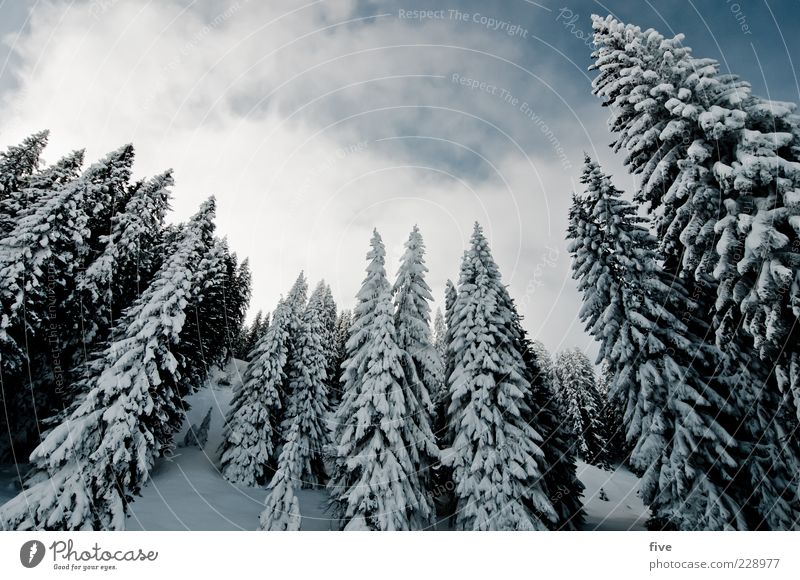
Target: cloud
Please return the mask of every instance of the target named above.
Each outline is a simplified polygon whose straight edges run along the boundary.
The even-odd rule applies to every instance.
[[[354,2],[121,2],[98,0],[92,3],[37,4],[27,30],[14,45],[16,87],[2,95],[0,145],[7,145],[40,128],[52,129],[47,159],[84,145],[91,160],[127,141],[137,146],[136,173],[143,177],[173,166],[176,178],[173,219],[185,219],[208,194],[218,195],[219,229],[238,253],[250,257],[255,279],[253,308],[271,309],[302,268],[312,280],[327,278],[342,306],[350,307],[361,280],[371,229],[377,226],[387,243],[390,275],[394,272],[410,227],[418,223],[427,242],[431,285],[440,300],[446,278],[457,279],[459,262],[475,220],[483,223],[502,271],[532,332],[553,347],[589,344],[575,319],[578,303],[563,237],[567,208],[584,149],[593,149],[592,135],[603,131],[603,112],[587,114],[588,100],[574,101],[572,84],[562,92],[558,85],[574,68],[556,53],[531,61],[529,39],[516,38],[477,23],[438,19],[416,21],[398,18],[398,9],[380,4],[368,10]]]

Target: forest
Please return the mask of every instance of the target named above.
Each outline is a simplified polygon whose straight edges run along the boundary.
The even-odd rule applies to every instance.
[[[455,279],[444,290],[444,308],[434,310],[422,231],[412,224],[396,274],[387,273],[385,243],[377,229],[366,241],[365,275],[351,311],[339,307],[327,282],[311,283],[303,271],[270,312],[249,315],[252,281],[248,259],[239,258],[215,225],[217,201],[209,197],[185,223],[170,222],[172,171],[136,181],[133,176],[134,147],[126,144],[86,167],[82,149],[46,166],[42,160],[50,133],[42,130],[0,154],[0,463],[16,465],[21,487],[0,509],[3,530],[122,530],[155,469],[178,447],[205,446],[211,415],[186,430],[189,399],[231,360],[243,361],[243,372],[233,389],[219,448],[210,450],[221,478],[234,485],[265,490],[263,508],[252,515],[252,527],[270,531],[299,530],[302,522],[300,490],[325,490],[327,518],[340,530],[581,530],[586,513],[577,463],[636,473],[651,530],[800,530],[800,330],[800,120],[795,105],[755,96],[746,81],[721,71],[718,61],[695,56],[681,35],[670,37],[607,17],[594,16],[593,93],[610,114],[611,147],[639,186],[623,192],[594,158],[586,155],[578,191],[573,192],[565,239],[582,303],[578,316],[600,351],[595,359],[576,347],[552,354],[527,328],[495,259],[483,227],[475,223]]]

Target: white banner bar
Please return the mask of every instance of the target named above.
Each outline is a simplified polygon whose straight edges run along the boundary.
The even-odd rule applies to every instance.
[[[176,578],[319,578],[376,579],[443,578],[546,578],[550,577],[631,579],[654,578],[733,579],[737,578],[800,579],[799,535],[791,532],[735,532],[659,533],[637,532],[464,533],[454,532],[402,533],[129,532],[95,532],[73,533],[41,532],[0,532],[0,577],[5,578]]]

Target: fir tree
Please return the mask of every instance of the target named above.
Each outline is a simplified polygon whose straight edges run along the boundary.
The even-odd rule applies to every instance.
[[[79,179],[63,187],[42,193],[37,202],[26,208],[18,217],[13,229],[0,240],[0,297],[3,307],[3,315],[0,319],[0,340],[2,344],[2,361],[4,374],[13,376],[25,361],[24,336],[26,332],[34,334],[41,329],[47,316],[48,293],[58,300],[71,293],[86,234],[87,217],[81,210],[87,183]],[[79,164],[83,154],[77,153],[71,159],[74,164]]]
[[[265,508],[259,517],[260,529],[267,531],[298,531],[301,526],[301,517],[299,503],[294,492],[294,487],[302,480],[293,470],[301,465],[302,461],[296,454],[301,451],[300,440],[301,436],[299,432],[300,424],[296,422],[291,427],[287,435],[287,440],[282,449],[278,461],[278,468],[269,485],[270,492],[265,503]]]
[[[221,470],[224,477],[234,483],[255,487],[266,482],[272,462],[278,427],[277,419],[281,404],[281,393],[286,377],[285,367],[287,362],[291,312],[291,307],[283,300],[277,306],[269,329],[259,340],[250,354],[250,360],[243,377],[242,383],[236,388],[226,420],[221,451]]]
[[[767,494],[749,504],[782,506],[773,510],[761,510],[762,524],[780,529],[796,520],[786,502],[787,490],[797,485],[797,479],[785,476],[798,461],[796,447],[778,431],[791,432],[798,426],[796,420],[776,428],[764,417],[782,417],[799,412],[797,360],[797,285],[791,286],[792,273],[800,262],[796,230],[788,225],[797,219],[798,205],[793,201],[800,174],[797,155],[800,133],[794,104],[769,102],[751,94],[749,86],[731,75],[721,74],[716,60],[695,58],[680,36],[668,40],[654,30],[645,31],[610,18],[595,17],[595,93],[605,98],[613,113],[611,128],[618,136],[616,146],[631,152],[626,161],[631,171],[643,174],[642,186],[634,198],[648,201],[655,215],[665,270],[682,281],[688,293],[699,303],[700,320],[714,312],[713,329],[721,352],[711,353],[733,381],[734,407],[743,427],[738,429],[743,446],[753,449],[746,457],[759,457],[774,465],[769,485],[759,485],[765,470],[748,460],[755,495]],[[755,350],[763,362],[751,361],[749,353]],[[787,404],[782,393],[793,394]]]
[[[30,203],[36,200],[37,194],[44,188],[38,187],[29,188],[30,182],[40,164],[40,156],[47,143],[49,131],[42,131],[26,138],[21,144],[9,147],[6,151],[0,152],[0,237],[11,231],[17,218],[27,207]]]
[[[555,370],[552,356],[545,345],[540,340],[533,340],[529,347],[536,359],[543,379],[550,384],[552,388],[555,388],[556,380]]]
[[[375,307],[378,297],[385,291],[390,291],[385,268],[385,248],[378,232],[375,229],[370,243],[371,249],[367,254],[368,265],[366,270],[367,274],[356,297],[357,305],[353,311],[346,344],[346,359],[342,365],[342,372],[340,377],[341,399],[335,415],[333,440],[337,444],[342,438],[342,432],[346,425],[346,420],[355,415],[354,402],[361,390],[361,383],[365,370],[366,358],[370,348],[370,338],[369,330],[375,315]]]
[[[395,307],[394,321],[397,344],[403,353],[403,364],[406,380],[405,385],[411,389],[406,395],[406,420],[414,424],[414,429],[419,435],[415,441],[422,463],[418,477],[426,490],[431,487],[430,469],[438,459],[438,450],[432,430],[433,403],[429,393],[435,392],[441,380],[441,362],[432,341],[430,330],[430,302],[433,298],[424,276],[428,270],[424,258],[424,243],[416,225],[408,237],[393,290]]]
[[[453,313],[457,292],[452,281],[447,280],[445,288],[445,302],[444,331],[441,340],[443,351],[441,355],[442,375],[442,385],[434,402],[435,407],[434,420],[434,432],[440,444],[446,439],[447,425],[447,409],[449,405],[449,379],[454,365],[449,346],[452,339],[451,331],[452,327]],[[444,466],[439,466],[443,471],[440,477],[447,478],[438,482],[437,487],[444,485],[450,480],[446,474],[447,470]]]
[[[329,389],[338,386],[334,381],[337,374],[337,367],[339,352],[337,344],[337,327],[338,317],[337,306],[334,300],[330,285],[326,284],[324,290],[322,297],[323,310],[322,314],[323,320],[323,346],[326,353],[326,373]]]
[[[259,309],[251,325],[243,329],[242,336],[241,350],[239,352],[239,359],[248,360],[251,353],[258,341],[261,335],[262,325],[262,317],[263,313]],[[266,324],[267,328],[270,324]]]
[[[448,410],[451,444],[446,461],[452,466],[456,500],[456,527],[465,530],[525,530],[546,529],[548,523],[558,520],[543,480],[547,462],[540,446],[543,437],[525,420],[532,414],[528,406],[530,386],[525,377],[525,362],[516,345],[512,327],[515,315],[480,227],[476,224],[469,249],[462,263],[458,294],[453,310],[452,339],[450,346],[455,368],[449,378],[451,402]]]
[[[557,357],[555,365],[555,374],[557,378],[557,393],[569,428],[575,436],[576,453],[589,464],[601,466],[605,465],[605,436],[600,418],[602,403],[597,387],[594,371],[591,363],[586,355],[577,348],[561,352]]]
[[[551,502],[558,517],[556,523],[550,523],[551,529],[566,530],[580,529],[584,518],[584,513],[581,498],[583,494],[584,486],[577,476],[575,435],[569,430],[564,410],[555,391],[555,376],[551,356],[541,341],[530,341],[520,327],[521,347],[526,366],[527,377],[531,384],[529,408],[533,411],[529,422],[541,433],[543,440],[541,444],[548,466],[544,476]]]
[[[358,379],[348,385],[342,407],[348,414],[340,412],[337,471],[329,486],[336,515],[344,529],[398,530],[423,529],[431,523],[434,515],[430,494],[417,476],[422,461],[418,449],[418,439],[421,435],[407,419],[409,388],[402,363],[404,356],[396,341],[390,292],[386,280],[377,280],[371,276],[382,271],[382,263],[379,268],[371,269],[359,296],[362,300],[356,310],[357,317],[367,297],[371,308],[371,320],[368,326],[359,328],[368,338],[363,352],[359,352],[357,359],[351,356],[348,363],[348,377]],[[373,258],[383,257],[383,248],[377,233],[373,238]],[[374,299],[371,294],[375,286],[383,288]],[[352,366],[353,360],[364,361],[357,370]],[[357,346],[357,342],[351,339],[348,346]],[[356,317],[355,326],[361,321]]]
[[[632,448],[626,443],[623,416],[623,410],[611,396],[609,390],[613,378],[608,363],[603,362],[599,373],[598,388],[602,403],[600,417],[606,437],[606,458],[612,466],[627,463]]]
[[[106,248],[77,280],[77,300],[81,302],[81,314],[80,322],[84,344],[91,344],[96,340],[105,338],[107,331],[113,324],[113,319],[139,295],[147,285],[161,258],[157,253],[162,228],[170,197],[169,188],[174,184],[171,172],[167,171],[149,181],[135,191],[122,212],[112,216],[110,234],[102,236]]]
[[[623,408],[628,440],[635,443],[630,461],[644,472],[641,497],[649,504],[657,520],[682,529],[722,529],[730,527],[746,527],[739,497],[728,485],[738,464],[734,457],[737,445],[728,427],[731,423],[725,383],[702,375],[703,363],[702,337],[695,336],[682,318],[693,306],[677,278],[665,283],[657,268],[655,242],[631,204],[625,201],[596,163],[587,159],[582,182],[587,186],[587,196],[571,214],[570,240],[574,274],[585,297],[581,317],[600,344],[600,356],[607,361],[614,377],[609,390]]]
[[[350,329],[352,322],[352,312],[349,310],[343,310],[339,315],[337,319],[335,338],[335,349],[336,357],[332,373],[329,377],[329,406],[331,410],[337,409],[341,396],[341,381],[343,369],[347,356],[347,350],[346,346],[350,336]]]
[[[173,254],[166,259],[150,285],[118,323],[114,340],[94,357],[80,386],[81,395],[63,415],[64,420],[49,432],[30,457],[35,467],[23,492],[2,507],[0,515],[5,527],[15,529],[123,529],[128,503],[148,479],[155,459],[172,445],[172,436],[182,421],[179,391],[182,369],[170,350],[178,343],[186,317],[186,308],[197,299],[201,265],[207,249],[202,233],[214,217],[214,204],[212,199],[204,205],[187,226]]]
[[[302,321],[302,314],[306,304],[307,282],[302,272],[285,298],[277,305],[268,330],[259,339],[249,356],[250,360],[240,386],[236,389],[226,421],[221,448],[221,469],[224,477],[234,483],[250,486],[263,485],[275,468],[275,459],[281,438],[281,426],[284,418],[283,413],[287,400],[289,368],[297,353],[296,343]]]
[[[290,471],[296,479],[296,485],[303,487],[312,487],[321,483],[326,477],[322,453],[328,435],[326,422],[327,402],[326,352],[323,346],[325,303],[312,297],[302,316],[300,331],[296,339],[295,357],[288,363],[288,398],[282,431],[286,434],[284,446],[292,444],[293,448],[286,458],[282,453],[278,463],[279,471],[283,460],[297,462]]]
[[[227,253],[225,258],[226,270],[226,276],[224,284],[224,301],[226,348],[226,356],[231,357],[238,357],[241,347],[240,339],[246,330],[245,319],[251,296],[252,277],[249,265],[249,261],[246,257],[240,264],[235,253]]]
[[[433,330],[432,334],[434,347],[437,350],[440,360],[444,361],[446,356],[447,344],[447,328],[444,316],[440,308],[437,308],[434,317]]]

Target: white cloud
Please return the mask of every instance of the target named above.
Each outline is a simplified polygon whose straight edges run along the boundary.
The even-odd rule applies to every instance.
[[[446,278],[457,278],[459,261],[475,219],[484,225],[504,275],[520,305],[529,328],[553,348],[589,344],[575,319],[577,300],[563,237],[568,199],[580,161],[572,148],[585,131],[553,90],[530,78],[519,85],[519,70],[509,67],[504,81],[504,58],[516,63],[523,54],[519,42],[474,26],[442,22],[410,23],[391,16],[365,18],[354,12],[355,3],[233,2],[226,3],[123,2],[99,1],[92,4],[39,4],[27,31],[13,48],[19,59],[18,87],[2,96],[0,145],[7,145],[40,128],[52,129],[48,161],[73,148],[86,147],[89,160],[130,140],[137,148],[136,174],[149,175],[173,166],[176,178],[174,219],[187,218],[205,196],[216,193],[219,203],[219,228],[240,255],[249,255],[255,278],[253,308],[270,309],[303,268],[311,279],[327,278],[342,306],[351,306],[362,276],[371,228],[378,227],[388,245],[390,274],[394,274],[402,245],[413,223],[419,224],[429,249],[430,282],[439,298]],[[512,86],[516,94],[536,104],[575,165],[566,170],[553,150],[554,142],[514,106],[484,92],[466,89],[448,78],[455,72]],[[522,150],[509,137],[525,141]]]

